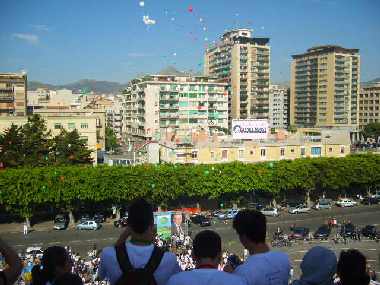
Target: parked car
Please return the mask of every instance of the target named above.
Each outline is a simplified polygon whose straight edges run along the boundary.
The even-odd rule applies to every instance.
[[[294,207],[289,207],[288,212],[292,214],[307,213],[310,211],[310,208],[303,204],[300,204]]]
[[[309,228],[303,227],[296,227],[292,229],[292,232],[289,237],[291,238],[289,239],[303,240],[307,239],[309,234]]]
[[[274,217],[279,216],[279,213],[277,208],[269,207],[262,209],[261,212],[262,213],[266,216],[270,216]]]
[[[101,226],[100,224],[96,223],[97,222],[93,220],[89,220],[82,223],[80,223],[75,227],[79,230],[98,230]]]
[[[54,220],[54,229],[57,230],[64,230],[68,227],[69,221],[69,220],[66,215],[60,214],[56,216]]]
[[[317,239],[325,239],[327,240],[330,235],[331,231],[331,229],[330,227],[326,225],[321,225],[314,234],[314,238]]]
[[[351,223],[347,223],[349,224],[343,224],[341,227],[340,235],[343,237],[352,237],[356,234],[356,230],[355,226]]]
[[[373,225],[366,225],[361,231],[362,235],[369,238],[374,239],[376,238],[378,233],[377,234],[377,230],[375,226]]]
[[[198,214],[190,216],[190,219],[192,223],[196,224],[200,224],[203,218],[205,218],[205,216],[200,214]]]
[[[344,199],[340,199],[336,202],[337,206],[342,207],[352,207],[358,204],[354,201],[350,199],[342,198]]]
[[[364,197],[362,201],[361,202],[362,204],[367,205],[374,205],[379,203],[379,199],[372,196],[370,197]]]
[[[376,191],[375,194],[372,195],[373,198],[380,199],[380,191]]]
[[[201,215],[200,217],[200,221],[199,223],[200,227],[204,227],[211,226],[211,218]]]
[[[93,218],[97,223],[103,223],[105,222],[105,218],[103,214],[97,213],[96,213]]]
[[[91,216],[88,214],[84,214],[80,217],[79,222],[82,223],[83,223],[83,222],[92,220]]]
[[[226,217],[227,215],[227,219],[233,219],[239,211],[238,209],[232,209],[228,211]]]
[[[330,209],[332,208],[332,204],[330,199],[319,199],[315,206],[313,207],[317,210]]]
[[[27,247],[25,256],[27,259],[34,259],[32,258],[36,257],[40,259],[41,259],[43,255],[43,252],[41,247]]]
[[[247,208],[252,209],[259,211],[260,211],[265,207],[260,203],[256,203],[252,202],[248,204],[247,207]]]
[[[123,217],[118,220],[114,221],[114,226],[117,227],[125,227],[127,224],[127,217]]]

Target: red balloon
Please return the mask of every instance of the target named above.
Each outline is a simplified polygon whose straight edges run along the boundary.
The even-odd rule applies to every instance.
[[[188,8],[188,10],[190,13],[193,12],[193,8],[191,4]]]

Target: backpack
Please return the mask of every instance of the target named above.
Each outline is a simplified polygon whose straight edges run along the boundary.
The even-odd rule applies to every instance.
[[[155,246],[151,256],[144,268],[133,268],[133,267],[128,257],[127,249],[125,243],[121,243],[123,244],[115,246],[117,260],[122,271],[122,275],[114,285],[157,285],[156,281],[153,275],[160,263],[163,257],[164,253],[161,249]]]

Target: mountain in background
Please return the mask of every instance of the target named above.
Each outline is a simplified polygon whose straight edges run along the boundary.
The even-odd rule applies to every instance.
[[[377,78],[376,78],[372,80],[366,82],[362,82],[361,85],[362,86],[364,86],[362,87],[368,86],[375,83],[380,83],[380,77],[379,77]]]

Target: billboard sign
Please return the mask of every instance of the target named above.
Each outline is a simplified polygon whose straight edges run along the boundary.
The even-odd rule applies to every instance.
[[[155,222],[155,223],[157,227],[157,234],[160,238],[164,240],[168,240],[171,238],[172,224],[172,213],[170,212],[158,212],[154,214]]]
[[[268,137],[269,129],[269,125],[267,120],[232,120],[232,127],[231,131],[232,133],[233,139],[254,140],[265,139]]]

